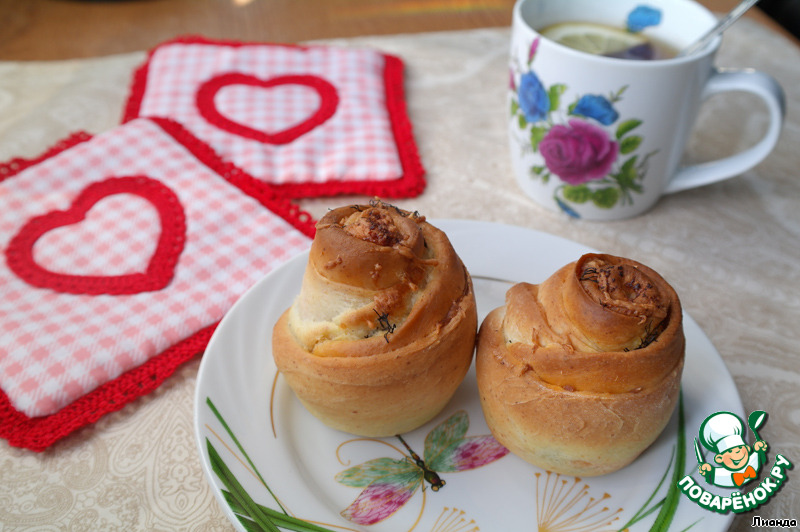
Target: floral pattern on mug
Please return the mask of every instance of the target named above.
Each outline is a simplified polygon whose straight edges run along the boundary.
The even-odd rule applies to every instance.
[[[659,25],[661,21],[661,12],[659,9],[645,5],[640,5],[631,11],[628,16],[626,22],[626,28],[629,32],[636,33],[641,31],[648,27]]]
[[[644,139],[634,131],[644,122],[635,118],[621,119],[615,105],[622,99],[627,85],[610,95],[594,94],[581,95],[563,109],[561,100],[568,87],[560,82],[546,87],[533,68],[540,38],[536,38],[530,46],[525,68],[512,69],[510,75],[511,101],[511,118],[517,120],[520,128],[524,133],[524,148],[540,155],[542,164],[531,167],[531,176],[547,183],[553,176],[563,183],[554,191],[554,200],[564,212],[574,217],[580,217],[573,206],[590,202],[599,208],[610,209],[617,205],[633,204],[634,195],[643,193],[642,182],[648,168],[648,160],[655,152],[643,155],[636,152]]]

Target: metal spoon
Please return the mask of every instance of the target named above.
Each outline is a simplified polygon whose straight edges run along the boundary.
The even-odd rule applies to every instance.
[[[697,41],[680,52],[676,57],[681,57],[689,55],[698,51],[704,47],[712,40],[720,34],[737,20],[750,8],[756,4],[759,0],[744,0],[732,10],[712,28]]]

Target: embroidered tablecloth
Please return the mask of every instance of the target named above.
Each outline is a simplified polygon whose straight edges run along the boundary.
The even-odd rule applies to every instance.
[[[788,457],[800,457],[800,379],[797,368],[800,340],[800,294],[796,280],[800,258],[800,180],[797,175],[800,129],[800,51],[790,43],[749,20],[742,20],[726,32],[718,63],[723,66],[754,66],[775,76],[787,90],[788,122],[776,149],[761,165],[732,180],[665,198],[646,216],[604,224],[572,220],[539,209],[520,193],[512,176],[506,135],[507,29],[327,41],[323,44],[372,47],[404,59],[408,110],[428,184],[422,196],[394,202],[434,218],[466,218],[509,223],[553,233],[614,254],[640,257],[667,277],[681,294],[684,306],[710,338],[734,376],[747,412],[761,408],[771,415],[760,436]],[[193,358],[153,392],[64,439],[42,454],[0,445],[0,492],[4,493],[0,519],[10,531],[43,525],[95,529],[232,529],[213,497],[201,471],[192,432],[193,392],[199,359]],[[130,76],[148,55],[142,53],[91,60],[38,64],[0,63],[0,160],[34,156],[77,129],[100,134],[118,124],[124,110]],[[704,108],[687,158],[709,160],[750,144],[759,138],[764,119],[746,96],[730,95],[712,99]],[[789,470],[789,480],[759,514],[763,518],[800,518],[800,484]],[[348,198],[302,200],[300,207],[315,217]],[[734,520],[734,531],[750,530],[750,513]]]

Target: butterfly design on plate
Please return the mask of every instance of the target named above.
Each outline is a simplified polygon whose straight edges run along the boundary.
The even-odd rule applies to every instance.
[[[396,436],[410,454],[399,459],[385,457],[374,459],[341,472],[334,478],[339,482],[350,487],[363,488],[362,492],[340,515],[359,525],[372,525],[392,515],[408,502],[420,487],[424,490],[426,481],[434,492],[444,487],[446,483],[438,474],[470,470],[491,463],[510,452],[490,435],[466,436],[470,421],[466,412],[458,411],[433,429],[425,438],[423,458],[419,457],[400,435]]]

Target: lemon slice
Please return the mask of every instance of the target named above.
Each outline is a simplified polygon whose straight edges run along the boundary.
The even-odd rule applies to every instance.
[[[569,22],[549,26],[540,32],[543,36],[563,45],[588,53],[596,55],[605,55],[616,54],[629,49],[646,44],[647,40],[640,35],[630,33],[624,30],[592,23],[575,23]]]

